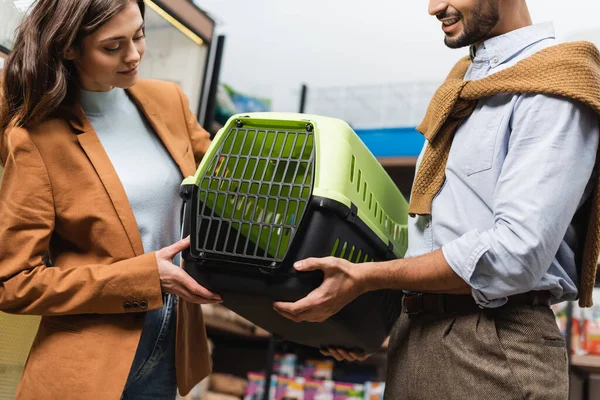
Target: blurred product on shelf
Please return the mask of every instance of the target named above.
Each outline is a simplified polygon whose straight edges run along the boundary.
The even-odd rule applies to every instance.
[[[281,400],[290,398],[297,399],[302,399],[304,391],[304,380],[301,378],[291,378],[280,376],[276,376],[275,394],[274,397],[275,400]]]
[[[581,309],[576,302],[572,302],[573,309],[571,323],[571,354],[578,355],[596,355],[600,356],[600,288],[595,288],[593,294],[594,305],[590,308]],[[566,336],[567,325],[568,321],[567,316],[567,302],[558,304],[551,306],[555,314],[557,323],[564,336]]]
[[[298,375],[306,379],[321,380],[331,380],[333,375],[334,361],[330,359],[323,360],[315,359],[308,359],[299,369],[299,373]]]
[[[600,355],[600,289],[594,289],[593,298],[594,305],[591,308],[583,309],[583,329],[582,346],[585,353],[595,355]]]
[[[247,374],[248,380],[247,387],[245,395],[244,400],[262,400],[263,391],[264,387],[264,374],[252,372]]]
[[[210,376],[209,381],[209,391],[215,393],[226,394],[236,396],[238,399],[245,395],[247,386],[247,382],[246,379],[241,378],[230,375],[214,373]]]
[[[296,368],[297,356],[294,354],[277,354],[274,356],[273,373],[279,376],[292,378],[296,376]]]
[[[365,385],[357,384],[346,383],[336,382],[334,388],[334,395],[333,400],[363,400],[365,397]]]
[[[382,400],[384,395],[385,387],[385,382],[366,382],[365,387],[365,393],[364,400]]]
[[[562,334],[565,338],[567,335],[567,325],[568,321],[567,314],[567,308],[568,302],[562,302],[564,303],[554,304],[550,307],[554,313],[554,315],[556,318],[556,323]],[[571,351],[572,354],[577,354],[577,352],[580,347],[578,344],[579,342],[579,325],[581,310],[577,305],[576,302],[573,302],[573,319],[571,320],[572,330]]]
[[[329,380],[322,381],[318,380],[306,380],[304,388],[304,400],[318,400],[329,399],[333,396],[333,392],[335,384],[333,381]]]
[[[573,312],[571,323],[572,328],[571,349],[571,354],[582,354],[581,336],[582,318],[581,319],[582,309],[578,306],[577,302],[572,302]],[[563,336],[567,337],[567,326],[568,322],[567,313],[568,302],[563,302],[561,303],[552,305],[551,307],[555,315],[557,324]]]
[[[304,365],[298,367],[299,376],[284,376],[276,374],[271,375],[269,399],[272,400],[382,400],[385,387],[384,382],[366,382],[362,384],[332,381],[333,362],[329,360],[307,360]],[[244,400],[262,400],[264,387],[264,374],[256,372],[251,372],[247,374],[248,380]],[[278,360],[286,359],[286,355],[279,355]],[[277,372],[277,365],[273,368]],[[318,377],[325,377],[328,379],[322,379]]]
[[[281,354],[277,353],[274,357],[273,374],[278,376],[290,378],[301,377],[308,380],[332,380],[335,363],[332,359],[307,359],[302,363],[298,363],[296,354],[291,353]]]

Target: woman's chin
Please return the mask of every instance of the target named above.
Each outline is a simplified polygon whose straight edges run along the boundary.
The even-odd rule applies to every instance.
[[[119,79],[113,86],[118,88],[127,89],[135,85],[139,79],[138,75],[136,75],[132,77],[127,77],[127,79]]]

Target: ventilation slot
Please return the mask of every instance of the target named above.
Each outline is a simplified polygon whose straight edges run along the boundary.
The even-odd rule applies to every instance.
[[[337,238],[334,244],[334,246],[330,255],[331,256],[335,256],[341,239]]]

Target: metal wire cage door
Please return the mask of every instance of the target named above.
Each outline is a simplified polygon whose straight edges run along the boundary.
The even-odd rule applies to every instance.
[[[314,137],[310,124],[305,130],[265,130],[246,128],[240,122],[227,132],[227,136],[212,159],[206,172],[200,181],[193,214],[192,231],[196,232],[191,255],[203,259],[226,259],[233,262],[275,269],[285,258],[307,208],[312,192],[314,172]]]

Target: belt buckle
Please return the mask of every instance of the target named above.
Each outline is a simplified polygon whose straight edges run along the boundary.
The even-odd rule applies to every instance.
[[[418,293],[416,294],[410,295],[405,295],[405,301],[410,298],[410,301],[416,301],[417,305],[416,310],[411,311],[409,312],[408,308],[405,303],[403,309],[404,313],[410,316],[411,315],[417,315],[424,312],[425,311],[424,306],[423,297],[423,293]]]

